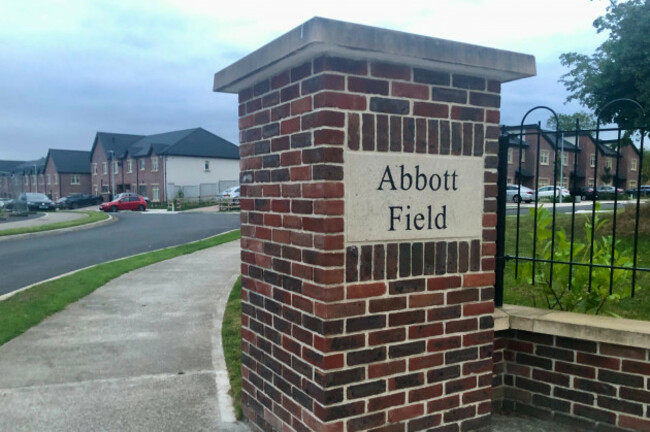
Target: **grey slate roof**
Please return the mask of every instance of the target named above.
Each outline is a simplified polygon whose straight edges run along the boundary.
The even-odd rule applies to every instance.
[[[48,160],[51,158],[56,168],[57,172],[62,173],[67,173],[90,174],[90,152],[86,151],[68,150],[50,149],[45,162],[45,166],[47,166]]]
[[[39,159],[30,161],[26,161],[19,165],[14,168],[14,173],[19,174],[34,174],[34,166],[36,166],[37,173],[43,173],[45,168],[45,158],[41,158]]]
[[[129,150],[129,154],[133,157],[139,157],[148,156],[152,154],[176,156],[217,158],[232,159],[239,159],[239,148],[234,144],[201,128],[194,128],[146,136],[133,144]]]
[[[113,150],[115,159],[125,157],[128,150],[131,145],[143,137],[142,135],[136,135],[102,132],[97,132],[90,154],[93,154],[98,143],[101,143],[108,159],[109,157],[109,152]]]
[[[0,175],[7,175],[13,173],[16,167],[20,165],[25,163],[25,161],[2,160],[1,160],[0,161]]]

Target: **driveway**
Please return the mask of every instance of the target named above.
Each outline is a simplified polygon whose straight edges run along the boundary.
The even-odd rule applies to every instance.
[[[234,229],[239,227],[239,213],[143,214],[135,212],[121,212],[116,215],[116,222],[89,229],[27,238],[19,238],[3,241],[0,250],[0,262],[2,266],[0,273],[0,296],[29,285],[78,269],[123,257],[201,239]]]
[[[239,273],[239,241],[230,243],[163,262],[125,274],[0,347],[0,431],[46,431],[50,432],[101,431],[246,431],[245,427],[235,421],[228,392],[229,384],[222,351],[220,327],[227,297]]]

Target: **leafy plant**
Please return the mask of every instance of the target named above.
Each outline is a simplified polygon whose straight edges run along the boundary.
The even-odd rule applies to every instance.
[[[612,262],[612,245],[613,237],[601,234],[608,219],[600,217],[597,212],[593,222],[589,218],[584,224],[584,234],[579,241],[574,240],[572,249],[570,239],[563,228],[557,230],[553,234],[552,225],[552,213],[543,207],[538,209],[536,234],[530,233],[531,238],[536,235],[537,249],[535,259],[542,260],[535,262],[535,272],[533,276],[533,262],[529,261],[523,264],[517,278],[519,283],[526,282],[542,285],[544,297],[548,308],[593,314],[599,314],[608,301],[614,303],[631,296],[630,277],[631,270],[604,267],[589,267],[590,257],[594,265],[610,266]],[[617,267],[630,267],[634,264],[628,250],[620,251],[621,242],[617,240],[615,245],[613,265]],[[591,246],[592,230],[594,234],[593,250]],[[596,203],[596,211],[600,210],[600,204]],[[550,260],[556,261],[551,265]],[[530,209],[533,216],[534,209]]]

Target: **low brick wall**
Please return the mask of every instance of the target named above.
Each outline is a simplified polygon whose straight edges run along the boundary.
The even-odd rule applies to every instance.
[[[551,325],[546,327],[547,333],[512,328],[496,332],[494,355],[494,403],[496,410],[514,411],[542,418],[551,418],[583,428],[608,431],[623,430],[650,431],[650,348],[642,346],[631,346],[628,344],[643,345],[643,334],[634,334],[636,342],[630,340],[623,330],[618,338],[613,334],[605,334],[602,338],[610,341],[589,340],[593,337],[569,337],[568,333],[591,335],[599,332],[586,324],[561,325],[563,330],[554,332]],[[606,327],[608,319],[600,317],[588,317]],[[645,337],[650,344],[650,336]]]

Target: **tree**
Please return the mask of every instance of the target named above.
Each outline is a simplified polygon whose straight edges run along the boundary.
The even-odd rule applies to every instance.
[[[556,123],[555,116],[550,116],[546,122],[546,127],[560,131],[571,131],[576,129],[576,120],[579,120],[579,125],[581,130],[590,129],[596,129],[596,121],[593,115],[583,111],[582,111],[571,114],[558,114],[559,126]]]
[[[591,56],[574,52],[565,53],[560,56],[561,63],[570,69],[560,80],[570,94],[566,101],[577,100],[595,112],[611,101],[620,98],[629,98],[637,101],[646,109],[650,109],[650,44],[647,39],[650,32],[650,0],[629,0],[620,4],[618,0],[610,0],[606,14],[596,19],[593,24],[598,33],[605,31],[609,32],[608,38]],[[614,104],[608,109],[601,113],[601,123],[617,123],[621,128],[634,129],[647,123],[639,109],[632,104]]]

